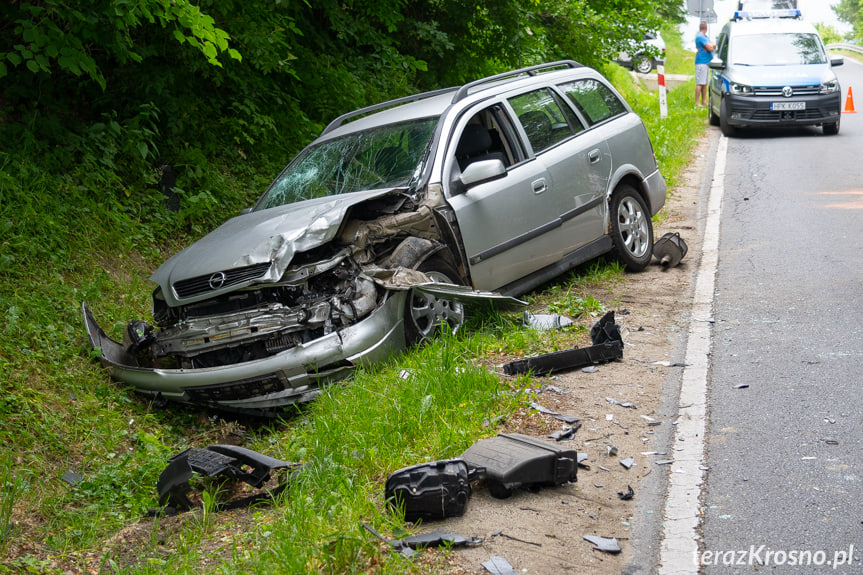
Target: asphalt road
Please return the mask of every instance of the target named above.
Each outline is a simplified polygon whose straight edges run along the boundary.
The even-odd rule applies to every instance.
[[[863,334],[863,119],[863,66],[850,62],[837,70],[845,99],[849,85],[855,91],[857,114],[843,114],[839,136],[822,136],[820,128],[746,132],[728,142],[716,286],[708,403],[707,474],[703,505],[703,573],[863,573]],[[853,565],[848,555],[853,544]]]

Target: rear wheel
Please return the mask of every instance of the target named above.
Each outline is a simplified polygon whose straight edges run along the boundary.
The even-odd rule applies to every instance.
[[[651,219],[645,201],[631,185],[623,184],[616,189],[612,196],[610,208],[611,220],[611,228],[614,252],[616,256],[626,267],[630,271],[641,271],[648,265],[652,256],[653,244],[653,231]]]
[[[447,323],[454,332],[464,323],[464,308],[463,304],[432,294],[415,289],[411,289],[408,294],[408,298],[405,309],[405,335],[407,343],[411,345],[434,336],[442,323]],[[417,270],[426,274],[435,283],[453,283],[458,284],[460,276],[455,268],[444,258],[437,256],[432,256],[418,266]]]

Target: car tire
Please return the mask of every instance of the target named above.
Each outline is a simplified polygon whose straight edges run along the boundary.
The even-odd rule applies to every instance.
[[[652,59],[647,56],[642,54],[643,55],[637,55],[633,61],[633,67],[635,71],[642,74],[646,74],[652,71],[654,66]]]
[[[822,128],[823,135],[836,135],[839,133],[840,125],[840,121],[839,119],[834,123],[823,123]]]
[[[464,322],[464,308],[463,304],[449,300],[411,288],[408,293],[404,314],[406,344],[412,345],[433,337],[439,329],[442,323],[447,323],[452,331],[456,331]],[[459,284],[460,275],[453,265],[445,259],[439,256],[432,256],[420,264],[417,269],[430,277],[434,282]]]
[[[650,262],[653,249],[653,231],[651,218],[645,202],[641,195],[631,186],[627,184],[623,184],[616,189],[612,196],[610,205],[611,231],[614,255],[623,263],[628,271],[642,271]]]
[[[713,97],[711,93],[708,98],[708,116],[709,124],[713,126],[720,126],[720,118],[714,113],[713,108]]]
[[[728,116],[727,103],[724,97],[721,101],[720,106],[719,122],[722,133],[727,137],[732,137],[736,135],[736,128],[728,123]]]

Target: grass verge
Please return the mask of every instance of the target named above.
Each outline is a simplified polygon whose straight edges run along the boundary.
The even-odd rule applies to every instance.
[[[484,368],[510,358],[567,347],[584,340],[593,318],[614,303],[610,286],[624,280],[618,265],[602,260],[591,263],[527,296],[534,311],[563,313],[579,320],[576,327],[560,332],[536,332],[520,325],[520,317],[490,313],[480,314],[465,329],[329,388],[320,399],[279,422],[226,421],[207,413],[175,407],[160,411],[110,380],[91,358],[81,324],[80,301],[96,302],[113,331],[132,317],[148,317],[150,295],[146,277],[176,246],[192,241],[203,229],[173,220],[155,195],[133,203],[97,194],[82,184],[84,174],[50,177],[24,156],[0,155],[0,307],[6,320],[0,327],[0,462],[4,471],[0,475],[0,572],[58,573],[96,571],[124,573],[380,572],[435,571],[446,554],[412,560],[391,554],[359,528],[361,520],[397,537],[406,526],[384,509],[381,484],[387,473],[408,464],[456,455],[481,437],[495,434],[495,425],[527,400],[528,380],[503,381]],[[186,447],[236,441],[275,457],[306,463],[304,471],[273,507],[221,514],[203,511],[169,519],[140,520],[145,509],[156,505],[155,481],[168,456]],[[645,121],[659,162],[672,192],[706,123],[705,113],[692,105],[693,86],[685,85],[669,92],[669,117],[659,119],[657,94],[642,92],[619,67],[610,64],[604,71]]]

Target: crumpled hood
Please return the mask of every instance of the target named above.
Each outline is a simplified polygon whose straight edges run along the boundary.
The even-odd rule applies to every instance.
[[[161,287],[168,305],[174,306],[210,298],[221,292],[214,291],[177,301],[171,286],[180,281],[226,271],[231,269],[269,262],[275,263],[261,280],[275,281],[280,278],[296,253],[306,251],[322,245],[334,238],[349,208],[359,203],[392,193],[392,189],[380,189],[335,196],[323,197],[245,214],[232,218],[204,237],[170,258],[154,272],[150,279]],[[220,290],[226,292],[246,284]]]
[[[725,77],[731,81],[750,86],[779,87],[792,86],[790,87],[816,85],[831,81],[837,77],[828,64],[791,65],[778,66],[735,66],[732,74],[726,71]]]

